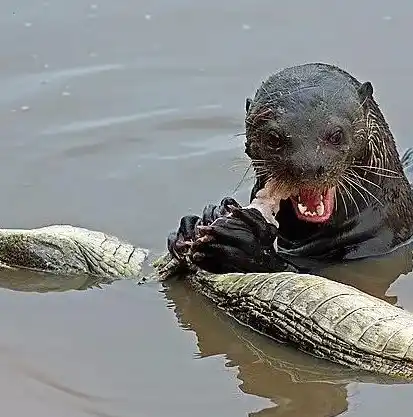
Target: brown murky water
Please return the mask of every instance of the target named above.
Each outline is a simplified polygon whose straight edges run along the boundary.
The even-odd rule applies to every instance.
[[[331,62],[347,68],[362,80],[371,79],[382,107],[402,148],[411,145],[411,91],[413,62],[409,52],[413,7],[410,2],[360,2],[245,0],[232,1],[160,0],[98,0],[94,3],[80,0],[2,0],[0,10],[0,121],[1,125],[0,158],[1,219],[4,227],[33,227],[54,223],[69,223],[110,232],[158,252],[163,250],[167,232],[175,227],[180,216],[233,193],[243,168],[231,169],[243,154],[242,138],[232,136],[243,130],[244,101],[269,73],[282,67],[309,61]],[[27,276],[0,276],[0,300],[0,394],[3,415],[40,417],[128,416],[339,416],[411,416],[412,385],[386,384],[379,378],[365,378],[343,369],[276,344],[235,324],[183,284],[171,282],[164,286],[153,283],[139,287],[128,281],[84,291],[38,293],[11,289],[34,289]],[[411,260],[399,254],[388,262],[377,261],[332,272],[334,276],[384,298],[384,294],[413,311],[413,277],[405,274],[388,290],[398,275],[411,269]],[[85,281],[41,283],[44,288],[84,288]],[[251,183],[245,183],[235,198],[246,201]]]

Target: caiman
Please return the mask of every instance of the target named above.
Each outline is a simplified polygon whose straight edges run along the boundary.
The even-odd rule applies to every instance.
[[[290,272],[268,273],[237,273],[215,274],[204,271],[193,265],[182,266],[176,259],[167,254],[153,263],[161,279],[176,275],[183,276],[198,291],[213,301],[219,308],[242,324],[278,341],[290,344],[307,353],[354,369],[380,373],[390,376],[409,380],[413,379],[413,314],[350,286],[315,275]]]
[[[70,225],[53,225],[34,229],[0,229],[0,268],[24,269],[52,273],[56,275],[86,275],[105,278],[118,278],[137,277],[141,270],[142,265],[148,254],[147,250],[134,247],[133,245],[118,238],[104,233]]]

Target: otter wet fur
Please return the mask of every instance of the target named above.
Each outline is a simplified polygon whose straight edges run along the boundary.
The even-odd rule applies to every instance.
[[[387,253],[410,239],[413,233],[413,194],[389,127],[373,96],[373,85],[369,82],[360,82],[344,70],[328,64],[311,63],[284,69],[271,76],[261,84],[253,98],[246,101],[246,137],[245,150],[255,171],[256,180],[251,195],[251,202],[270,179],[278,183],[280,194],[290,196],[282,200],[276,218],[280,227],[269,224],[257,209],[244,209],[232,198],[224,198],[219,205],[207,205],[200,216],[186,216],[182,218],[178,230],[168,236],[168,249],[176,259],[188,256],[194,264],[210,272],[271,272],[289,269],[302,269],[300,259],[315,260],[329,263],[380,255]],[[276,238],[278,250],[272,245]]]

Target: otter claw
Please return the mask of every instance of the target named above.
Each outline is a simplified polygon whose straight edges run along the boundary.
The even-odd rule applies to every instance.
[[[237,209],[238,209],[240,208],[234,205],[231,204],[226,207],[228,208],[230,212],[232,212]]]
[[[185,247],[189,247],[190,243],[191,242],[183,241],[179,241],[179,240],[175,243],[175,247],[177,250],[181,250],[187,248]]]
[[[207,243],[215,240],[213,236],[209,235],[205,235],[201,237],[197,240],[201,243]]]
[[[206,243],[208,243],[214,241],[215,239],[213,236],[209,235],[205,235],[201,237],[200,237],[195,241],[193,242],[191,246],[191,250],[193,250]]]
[[[201,225],[197,226],[197,228],[198,231],[200,236],[204,236],[208,234],[208,233],[212,231],[212,227],[210,226],[203,226]]]

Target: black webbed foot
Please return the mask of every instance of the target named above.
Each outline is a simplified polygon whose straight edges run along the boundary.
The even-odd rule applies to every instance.
[[[219,205],[214,205],[210,204],[205,207],[202,214],[202,225],[209,225],[220,217],[226,216],[231,213],[231,207],[236,207],[241,208],[241,205],[234,200],[235,199],[228,197],[224,197],[226,198],[222,199]]]
[[[167,241],[167,247],[172,256],[179,260],[183,260],[188,253],[192,243],[199,237],[197,227],[198,225],[207,226],[211,224],[220,217],[227,216],[230,212],[229,206],[242,207],[233,198],[227,197],[222,199],[219,205],[208,204],[203,210],[202,216],[188,215],[181,218],[178,230],[169,234]]]
[[[168,236],[168,250],[178,261],[188,259],[200,268],[213,273],[242,272],[275,272],[293,268],[277,254],[274,244],[278,236],[278,230],[276,226],[267,222],[259,211],[255,209],[243,209],[234,199],[227,197],[222,200],[219,205],[207,205],[204,209],[201,217],[191,215],[181,218],[179,229]]]
[[[288,267],[283,260],[279,258],[274,247],[274,243],[278,235],[278,230],[275,225],[268,223],[257,209],[245,209],[229,206],[231,216],[220,217],[208,226],[198,226],[199,238],[191,245],[190,256],[193,263],[205,270],[215,273],[238,272],[271,272],[284,270]]]
[[[169,234],[167,241],[167,247],[172,256],[179,260],[182,260],[188,252],[192,243],[196,238],[196,225],[201,223],[200,217],[193,215],[189,215],[181,218],[179,227],[177,231]]]

